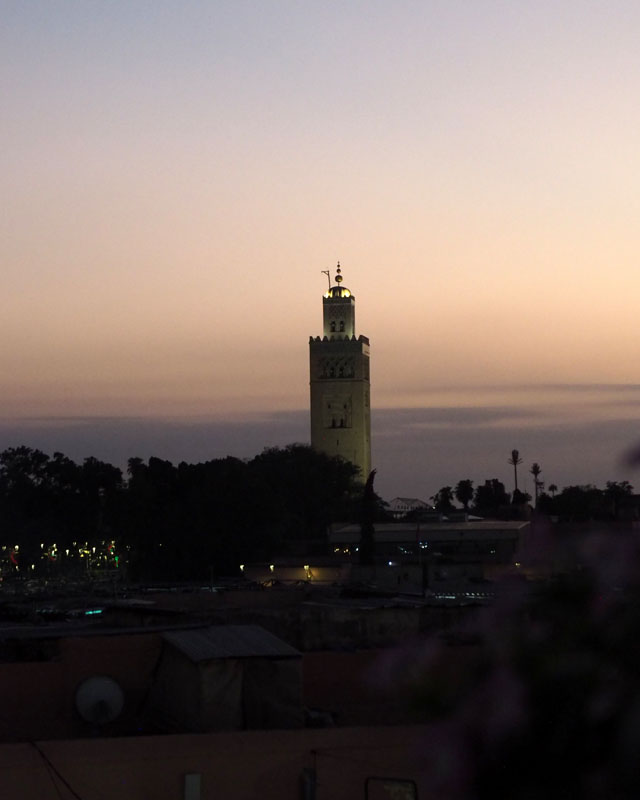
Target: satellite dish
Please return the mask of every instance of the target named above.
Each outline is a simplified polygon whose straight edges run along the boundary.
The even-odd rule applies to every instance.
[[[88,722],[99,725],[111,722],[117,718],[121,712],[124,705],[124,694],[118,683],[108,676],[95,676],[86,680],[78,687],[75,697],[76,708],[81,717]]]

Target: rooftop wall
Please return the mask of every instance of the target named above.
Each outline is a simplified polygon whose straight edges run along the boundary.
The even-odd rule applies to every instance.
[[[0,745],[1,797],[5,800],[57,800],[78,797],[94,800],[113,798],[120,800],[185,800],[185,775],[200,775],[200,798],[223,798],[229,800],[299,800],[302,796],[301,783],[304,770],[311,770],[316,779],[318,800],[351,800],[363,797],[366,778],[374,776],[401,778],[416,781],[419,797],[427,797],[427,777],[436,769],[425,743],[427,726],[388,727],[230,733],[49,742],[36,744]]]

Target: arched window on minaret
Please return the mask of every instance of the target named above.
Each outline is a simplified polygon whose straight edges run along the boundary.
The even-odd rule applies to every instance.
[[[330,324],[330,331],[333,333],[337,332],[336,331],[336,325],[335,321],[332,321]]]

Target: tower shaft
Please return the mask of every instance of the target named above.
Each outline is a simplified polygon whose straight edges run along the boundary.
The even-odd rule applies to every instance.
[[[311,443],[314,448],[332,456],[339,456],[351,462],[360,469],[361,479],[365,482],[371,470],[369,339],[364,336],[355,337],[355,299],[348,289],[341,286],[342,276],[338,264],[336,282],[323,297],[323,337],[310,337],[310,385]]]

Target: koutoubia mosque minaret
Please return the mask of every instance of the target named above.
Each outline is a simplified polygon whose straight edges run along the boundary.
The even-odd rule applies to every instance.
[[[355,298],[344,285],[339,262],[333,285],[328,270],[329,288],[323,297],[323,337],[310,337],[311,446],[331,456],[340,456],[360,468],[362,482],[367,480],[371,469],[369,338],[362,335],[356,337],[355,320]]]

